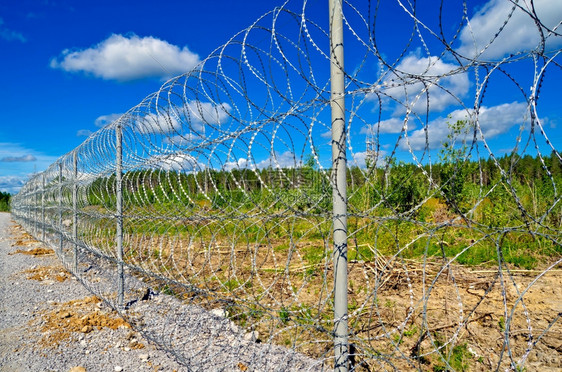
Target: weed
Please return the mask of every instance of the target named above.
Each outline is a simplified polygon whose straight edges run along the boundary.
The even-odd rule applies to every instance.
[[[409,330],[403,332],[403,335],[407,337],[409,337],[415,335],[418,331],[418,330],[417,326],[413,325]]]
[[[279,312],[279,317],[284,324],[288,323],[288,322],[290,319],[290,314],[288,309],[284,308],[282,308]]]
[[[499,318],[498,325],[502,333],[505,332],[505,320],[503,316],[502,316]]]
[[[233,291],[238,288],[240,287],[240,283],[235,279],[230,279],[222,283],[229,291]]]
[[[164,285],[160,291],[162,293],[166,295],[175,296],[176,293],[175,292],[172,288],[167,285]]]

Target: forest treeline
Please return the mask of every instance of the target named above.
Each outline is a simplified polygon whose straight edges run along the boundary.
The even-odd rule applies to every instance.
[[[9,193],[0,191],[0,212],[8,212],[10,209],[10,200],[11,196]]]
[[[546,208],[548,204],[561,204],[558,200],[562,183],[562,164],[554,152],[548,156],[540,157],[508,155],[495,160],[489,159],[457,161],[451,162],[443,161],[430,165],[418,166],[414,164],[394,161],[377,168],[350,168],[348,172],[348,190],[351,209],[364,211],[376,206],[398,213],[420,213],[418,205],[428,198],[438,199],[455,212],[465,212],[471,208],[475,200],[486,198],[493,204],[511,199],[510,205],[519,202],[536,211],[539,206]],[[285,207],[317,213],[328,212],[331,206],[330,170],[319,171],[310,161],[300,168],[272,169],[259,169],[207,170],[196,173],[156,170],[140,170],[127,172],[123,175],[124,201],[132,205],[169,204],[180,203],[186,206],[207,205],[210,209],[241,208],[245,204],[250,208],[257,205],[264,207],[280,203],[279,208]],[[115,201],[114,192],[115,176],[107,178],[99,178],[88,187],[88,204],[112,206]]]

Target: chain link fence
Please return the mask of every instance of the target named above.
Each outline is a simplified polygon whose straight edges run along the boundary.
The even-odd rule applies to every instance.
[[[177,357],[190,370],[452,370],[556,370],[560,359],[562,183],[561,135],[556,123],[561,67],[561,6],[547,1],[532,2],[493,0],[474,10],[469,2],[364,1],[336,3],[290,2],[266,14],[214,52],[195,69],[173,79],[42,172],[34,175],[12,199],[12,216],[33,235],[55,249],[67,269],[146,336]],[[333,38],[340,17],[344,43]],[[330,69],[341,77],[341,86],[335,88]]]

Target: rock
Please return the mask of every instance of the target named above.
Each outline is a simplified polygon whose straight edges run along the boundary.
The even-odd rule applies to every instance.
[[[71,314],[68,312],[64,312],[60,315],[60,319],[61,317],[62,319],[71,317]]]
[[[92,331],[92,327],[89,325],[87,325],[85,326],[81,329],[82,334],[83,333],[88,333]]]
[[[87,372],[87,371],[84,367],[80,366],[75,366],[77,367],[73,367],[68,371],[71,372]]]
[[[145,362],[148,361],[149,357],[149,355],[145,353],[146,354],[139,354],[139,359],[140,357],[141,361]]]
[[[114,369],[115,372],[119,372],[123,371],[123,367],[119,366],[115,366]]]
[[[259,338],[259,333],[256,331],[252,331],[245,334],[244,337],[245,340],[257,342]]]
[[[210,311],[211,313],[212,314],[218,317],[226,317],[226,311],[224,309],[220,308],[215,308]]]

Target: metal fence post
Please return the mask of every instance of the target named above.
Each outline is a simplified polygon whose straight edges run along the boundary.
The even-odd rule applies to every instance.
[[[77,222],[78,218],[77,213],[77,187],[78,189],[77,182],[78,175],[77,164],[77,153],[75,150],[73,153],[73,166],[74,170],[73,175],[73,191],[72,195],[73,203],[73,229],[72,234],[74,245],[74,255],[73,268],[75,275],[78,271],[78,254],[77,231]]]
[[[333,254],[334,274],[334,333],[335,371],[343,372],[348,370],[349,349],[348,340],[347,257],[347,207],[346,150],[345,93],[342,12],[342,0],[329,0],[330,14],[331,94],[332,146],[333,211],[333,228],[334,250]]]
[[[62,193],[63,187],[62,183],[63,173],[63,165],[62,160],[59,164],[59,201],[58,205],[59,213],[59,222],[58,226],[60,235],[59,236],[59,253],[62,254],[63,246],[63,223],[62,218],[63,214],[62,209]]]
[[[45,242],[46,235],[45,230],[45,222],[46,224],[45,217],[45,175],[43,172],[42,177],[42,183],[41,202],[41,206],[42,234],[42,241]]]
[[[39,223],[38,218],[38,204],[39,206],[38,197],[39,187],[38,182],[36,174],[33,182],[34,186],[34,235],[35,239],[38,235],[39,228],[38,223]]]
[[[123,225],[122,202],[122,131],[121,124],[117,124],[116,127],[116,239],[118,262],[118,296],[117,300],[119,308],[123,309],[124,295],[124,273],[123,250]]]

